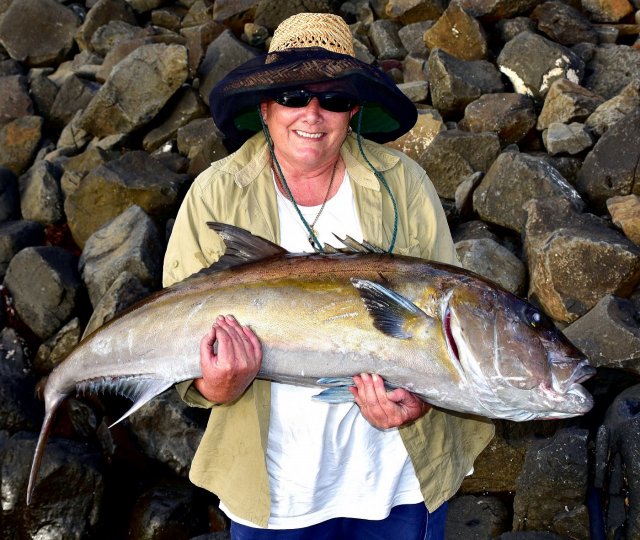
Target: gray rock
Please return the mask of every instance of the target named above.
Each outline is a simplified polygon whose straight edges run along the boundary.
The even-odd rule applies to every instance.
[[[417,162],[426,170],[438,193],[443,198],[454,199],[457,186],[470,175],[479,171],[486,172],[500,153],[500,143],[495,133],[471,133],[459,130],[449,130],[438,133],[431,144],[427,148]]]
[[[189,27],[202,24],[212,20],[213,6],[206,0],[197,0],[194,2],[190,2],[189,8],[182,21],[183,27]]]
[[[180,5],[174,6],[170,5],[154,9],[151,13],[151,23],[155,26],[165,28],[177,32],[180,30],[183,19],[187,11],[187,7]]]
[[[0,102],[0,127],[11,121],[23,116],[34,115],[33,103],[29,95],[29,91],[27,83],[27,77],[20,75],[0,76],[0,95],[4,96]]]
[[[48,120],[51,118],[50,112],[56,97],[59,87],[56,83],[49,78],[49,74],[52,72],[52,68],[34,68],[29,71],[28,77],[31,101],[34,105],[36,114],[43,117]]]
[[[446,3],[441,0],[413,0],[409,1],[403,0],[390,0],[386,3],[382,2],[384,6],[384,13],[378,16],[383,17],[396,18],[404,24],[409,24],[428,20],[437,19],[444,11]]]
[[[254,57],[262,51],[248,46],[234,36],[229,30],[224,30],[208,47],[205,56],[198,70],[198,75],[200,79],[200,84],[199,93],[204,102],[209,106],[209,94],[214,85],[221,80],[231,70]]]
[[[386,19],[375,20],[370,26],[368,35],[373,48],[374,53],[379,60],[396,59],[401,60],[408,54],[399,37],[399,32],[401,25],[399,22]]]
[[[8,267],[4,283],[14,299],[15,310],[22,321],[40,338],[44,340],[52,336],[71,319],[79,308],[82,300],[83,287],[77,269],[77,258],[69,252],[61,248],[52,246],[27,247],[14,256]]]
[[[149,288],[145,286],[137,276],[128,271],[124,271],[116,277],[116,278],[97,304],[86,327],[82,337],[85,337],[112,319],[127,308],[149,295],[151,292]]]
[[[543,107],[537,120],[537,129],[542,130],[548,128],[551,123],[558,122],[567,124],[573,122],[583,122],[605,101],[602,97],[587,89],[567,79],[557,79],[552,84],[545,98]]]
[[[211,118],[204,118],[194,120],[182,128],[178,129],[177,136],[177,144],[179,151],[189,159],[189,168],[188,172],[189,176],[194,177],[205,169],[213,162],[225,157],[228,153],[223,143],[223,138],[221,133],[217,129]]]
[[[63,361],[80,340],[82,329],[79,319],[75,317],[64,326],[53,336],[41,344],[38,348],[33,364],[36,371],[41,374],[48,374],[59,364]]]
[[[4,167],[19,175],[29,167],[36,153],[42,138],[43,118],[38,116],[23,116],[4,125],[0,130],[0,167]]]
[[[455,191],[454,200],[456,210],[461,217],[466,218],[472,217],[473,209],[473,193],[484,177],[484,173],[479,171],[472,174],[464,179],[458,186]]]
[[[164,250],[164,243],[159,234],[156,226],[140,207],[134,205],[92,234],[87,241],[79,262],[79,267],[87,287],[92,305],[96,306],[121,273],[128,272],[138,278],[143,284],[152,288],[159,288],[161,279],[162,258]]]
[[[477,20],[456,3],[450,3],[443,15],[429,28],[424,32],[424,41],[427,48],[431,50],[438,48],[461,60],[479,60],[487,58],[488,46],[484,30]]]
[[[459,128],[474,132],[495,132],[503,146],[519,142],[532,130],[536,122],[536,113],[533,101],[527,96],[515,93],[493,93],[483,95],[465,107],[464,117],[459,124]]]
[[[18,2],[12,2],[0,21],[0,41],[11,57],[15,60],[22,62],[31,67],[52,65],[62,60],[71,50],[74,43],[74,35],[80,23],[79,19],[74,11],[54,0],[22,0]]]
[[[563,3],[559,1],[548,1],[537,6],[531,14],[531,18],[537,23],[538,30],[544,33],[552,40],[563,45],[574,45],[580,43],[598,43],[598,35],[592,24],[586,16],[578,9],[572,5]]]
[[[526,216],[523,206],[528,200],[536,198],[558,196],[566,199],[578,209],[582,209],[584,204],[577,192],[562,176],[558,171],[542,159],[525,154],[513,152],[503,152],[493,163],[474,195],[474,208],[483,220],[521,232],[525,226]]]
[[[179,129],[195,119],[209,116],[208,109],[194,89],[187,87],[179,90],[173,100],[165,107],[164,114],[159,115],[154,121],[155,127],[146,134],[143,139],[143,146],[146,151],[152,152],[158,148],[165,142],[171,139],[175,138]]]
[[[494,538],[503,532],[510,530],[511,526],[509,519],[510,510],[499,497],[466,495],[456,497],[450,500],[447,515],[445,539],[454,540],[458,539],[473,540],[485,540],[489,538]]]
[[[638,413],[638,405],[640,401],[640,385],[636,384],[619,393],[607,410],[603,423],[598,430],[597,445],[600,450],[597,454],[596,470],[600,474],[596,475],[596,486],[607,490],[609,504],[604,513],[609,533],[618,535],[622,532],[628,538],[634,538],[640,535],[640,514],[637,509],[640,498],[640,463],[637,450],[639,444],[640,420]]]
[[[75,38],[79,46],[83,50],[88,50],[91,46],[91,39],[96,30],[113,20],[118,20],[132,24],[136,24],[136,19],[132,9],[125,0],[97,0],[87,13],[83,23],[77,31]]]
[[[495,26],[495,30],[497,35],[504,44],[509,41],[519,34],[527,31],[532,32],[536,32],[536,24],[528,17],[516,17],[512,19],[502,19],[497,22]]]
[[[585,87],[602,96],[606,99],[612,98],[618,94],[632,81],[640,79],[640,56],[635,48],[624,45],[602,45],[594,49],[591,59],[587,62],[585,77],[583,83]]]
[[[38,223],[25,220],[18,221],[7,221],[0,223],[0,279],[4,279],[9,264],[12,258],[21,250],[26,247],[40,245],[44,239],[44,228]]]
[[[106,24],[98,28],[92,35],[90,46],[91,50],[104,57],[113,49],[119,45],[133,41],[142,40],[155,34],[154,30],[150,27],[145,28],[119,20],[111,20]]]
[[[514,294],[521,295],[526,291],[526,267],[522,261],[509,250],[493,240],[489,239],[474,239],[461,241],[455,244],[457,255],[463,267],[477,273],[490,280],[497,283]]]
[[[61,178],[61,187],[66,198],[78,188],[82,179],[91,171],[111,160],[118,157],[98,147],[94,147],[86,150],[82,153],[75,156],[71,157],[62,164],[64,171]]]
[[[186,477],[190,467],[193,456],[202,436],[208,415],[206,410],[190,409],[179,397],[176,391],[172,388],[158,396],[129,418],[130,429],[137,442],[146,456],[162,463],[181,476]]]
[[[99,90],[100,85],[94,82],[71,75],[65,79],[57,94],[49,112],[49,119],[56,127],[61,128],[71,121],[71,120],[76,113],[85,109]]]
[[[589,311],[570,325],[564,331],[565,335],[589,358],[590,363],[596,367],[610,367],[628,370],[640,375],[640,328],[638,324],[638,312],[631,301],[607,294]]]
[[[215,2],[213,9],[213,19],[218,22],[224,22],[235,19],[240,19],[256,4],[256,0],[223,0]]]
[[[594,207],[598,211],[605,211],[606,200],[614,196],[620,196],[632,194],[640,194],[640,169],[637,165],[640,161],[640,145],[637,144],[640,139],[640,107],[605,132],[585,159],[583,165],[578,174],[576,188]]]
[[[552,438],[533,442],[527,452],[523,468],[518,480],[514,504],[513,530],[553,531],[562,535],[566,532],[564,525],[559,531],[558,520],[570,520],[574,526],[570,538],[589,538],[589,528],[588,513],[583,503],[586,499],[588,478],[587,467],[588,456],[587,451],[588,430],[573,428],[566,428],[558,431]]]
[[[183,183],[188,179],[185,175],[175,174],[145,152],[131,150],[118,159],[107,162],[99,166],[86,175],[78,187],[66,196],[65,211],[73,238],[79,246],[83,247],[88,238],[103,225],[120,214],[132,205],[138,205],[149,215],[161,221],[165,219],[176,210]],[[102,193],[99,199],[95,198],[95,193]]]
[[[197,489],[187,483],[164,482],[154,486],[144,492],[136,502],[133,510],[128,529],[129,536],[138,540],[158,540],[162,538],[187,538],[192,539],[194,534],[209,529],[206,509],[199,500]]]
[[[92,135],[88,133],[80,127],[80,119],[82,114],[82,110],[78,110],[71,120],[64,127],[56,144],[56,150],[58,154],[75,156],[82,151],[92,139]]]
[[[96,533],[101,516],[105,484],[103,477],[103,465],[101,459],[92,448],[85,444],[65,439],[51,439],[46,447],[38,480],[34,491],[33,506],[26,508],[25,488],[36,441],[32,435],[20,433],[10,438],[6,445],[1,464],[0,474],[2,481],[0,492],[3,502],[0,524],[0,533],[3,538],[60,538],[78,540],[89,537]]]
[[[609,293],[627,297],[640,281],[640,249],[618,232],[608,227],[598,218],[590,214],[579,214],[567,201],[560,198],[533,199],[526,206],[527,216],[524,245],[530,278],[529,297],[535,300],[556,321],[572,322],[594,307],[602,297]]]
[[[424,20],[421,21],[405,25],[398,31],[398,36],[403,46],[409,55],[414,55],[418,57],[427,58],[429,53],[424,41],[424,32],[433,25],[433,21]]]
[[[60,181],[62,170],[51,162],[41,160],[37,162],[25,173],[19,177],[20,200],[23,219],[39,222],[45,225],[59,223],[64,220],[63,199]]]
[[[0,167],[0,223],[14,218],[19,215],[19,200],[18,181],[15,175],[8,169]]]
[[[528,14],[541,0],[458,0],[459,5],[475,17],[482,18],[483,21],[490,22],[514,17],[518,15]]]
[[[552,122],[549,126],[543,133],[543,142],[549,154],[554,155],[563,153],[567,153],[573,155],[578,154],[591,147],[593,143],[593,139],[588,129],[584,124],[577,122],[566,124],[558,122]]]
[[[161,6],[165,3],[165,0],[128,0],[128,2],[134,10],[138,13],[145,13],[149,11],[153,10]]]
[[[465,107],[483,94],[501,92],[505,91],[499,72],[493,64],[484,60],[465,61],[457,59],[443,51],[437,49],[430,52],[428,64],[429,68],[429,79],[434,107],[443,115],[462,115]]]
[[[99,137],[121,133],[129,133],[149,122],[161,109],[187,78],[187,53],[185,47],[177,45],[151,44],[141,46],[124,59],[112,73],[107,81],[100,89],[86,108],[79,123],[81,128]]]
[[[498,57],[497,62],[499,68],[510,80],[516,92],[530,96],[537,100],[542,100],[555,80],[561,78],[566,78],[579,85],[585,69],[584,63],[574,52],[563,46],[531,32],[523,32],[518,34],[504,46]],[[536,50],[536,55],[530,52]]]
[[[222,24],[211,21],[208,21],[203,24],[187,28],[183,28],[180,32],[185,39],[188,52],[189,72],[194,79],[197,75],[198,68],[202,61],[206,53],[208,46],[226,29]]]
[[[429,86],[428,81],[424,80],[425,81],[415,81],[402,83],[398,84],[398,87],[412,102],[417,103],[426,101],[428,94]]]
[[[35,379],[30,373],[24,344],[14,329],[5,327],[0,332],[0,430],[5,430],[10,433],[16,433],[20,431],[31,431],[37,429],[42,411],[42,404],[35,397],[33,390],[35,383]]]

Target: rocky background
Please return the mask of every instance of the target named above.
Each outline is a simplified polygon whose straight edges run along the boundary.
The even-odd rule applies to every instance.
[[[7,539],[227,539],[226,525],[213,496],[190,485],[186,475],[207,414],[183,406],[171,390],[110,431],[107,427],[128,407],[125,399],[89,396],[68,400],[58,415],[32,506],[25,506],[26,481],[44,406],[37,394],[46,375],[86,333],[160,286],[161,264],[170,223],[192,178],[227,151],[208,114],[208,91],[230,69],[264,50],[275,26],[288,15],[305,10],[339,13],[351,24],[359,58],[382,66],[421,110],[415,129],[394,144],[426,168],[444,202],[463,264],[539,304],[598,367],[598,375],[587,384],[597,400],[594,410],[584,417],[561,422],[497,423],[498,434],[450,506],[447,536],[452,539],[640,538],[640,151],[640,0],[375,0],[371,2],[230,0],[0,0],[0,274],[2,299],[0,349],[0,537]]]

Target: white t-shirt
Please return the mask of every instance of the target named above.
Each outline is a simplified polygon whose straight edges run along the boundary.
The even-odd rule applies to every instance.
[[[354,403],[331,405],[310,399],[322,389],[271,383],[271,412],[267,456],[271,501],[269,528],[278,529],[307,527],[336,517],[349,517],[378,520],[387,517],[392,507],[402,504],[414,504],[423,501],[415,471],[397,429],[380,430],[370,425]],[[338,193],[328,201],[314,228],[318,231],[320,241],[338,247],[342,246],[333,233],[340,237],[349,236],[361,242],[362,235],[349,178],[346,172]],[[291,202],[277,190],[281,245],[291,252],[312,251],[307,232]],[[309,224],[316,218],[321,206],[299,207]],[[221,508],[232,520],[250,526],[257,525],[238,518],[221,503]]]

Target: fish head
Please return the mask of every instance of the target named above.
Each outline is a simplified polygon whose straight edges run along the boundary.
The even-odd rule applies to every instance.
[[[442,318],[450,356],[459,363],[458,369],[477,398],[481,409],[486,416],[522,421],[537,419],[559,419],[585,414],[593,405],[593,399],[581,384],[596,372],[587,359],[564,335],[545,314],[528,302],[506,291],[481,282],[473,286],[455,287],[444,304]]]

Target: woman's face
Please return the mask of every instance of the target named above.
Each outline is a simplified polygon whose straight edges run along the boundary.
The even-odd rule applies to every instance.
[[[261,110],[273,141],[278,160],[300,168],[307,168],[311,169],[324,163],[334,161],[339,154],[340,148],[347,134],[347,130],[350,119],[358,110],[357,105],[345,112],[333,112],[322,108],[317,97],[313,97],[305,107],[288,107],[271,100],[262,103]]]

